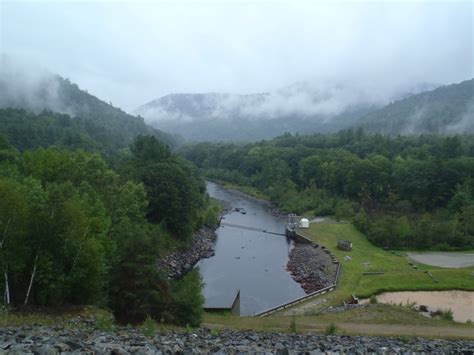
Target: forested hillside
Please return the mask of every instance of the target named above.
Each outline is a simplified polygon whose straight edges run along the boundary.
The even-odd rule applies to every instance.
[[[203,170],[208,177],[243,186],[250,186],[265,194],[284,211],[300,213],[310,211],[317,215],[334,215],[338,218],[353,219],[355,224],[375,244],[389,248],[445,249],[474,248],[474,136],[470,135],[447,137],[426,135],[391,138],[387,136],[367,134],[361,129],[355,130],[350,129],[336,134],[304,136],[286,134],[273,140],[244,145],[203,143],[185,147],[181,153]]]
[[[157,258],[168,251],[170,247],[186,246],[194,230],[201,225],[207,204],[203,182],[191,166],[170,152],[169,148],[151,136],[140,136],[134,142],[131,155],[120,162],[117,174],[97,153],[51,147],[46,149],[40,148],[19,153],[4,140],[0,140],[0,229],[2,233],[0,247],[0,266],[3,277],[0,287],[6,306],[26,304],[49,306],[69,304],[96,304],[111,307],[118,319],[125,322],[142,321],[146,316],[180,324],[199,324],[202,302],[200,278],[198,271],[193,271],[179,281],[169,281],[161,274],[156,265]]]
[[[158,258],[177,248],[188,248],[193,234],[205,221],[209,223],[218,218],[206,195],[204,182],[196,169],[188,162],[172,152],[170,145],[175,146],[176,141],[170,136],[146,125],[143,121],[103,102],[63,79],[55,77],[53,83],[43,81],[32,90],[21,90],[2,81],[0,87],[2,91],[0,116],[0,266],[2,276],[0,286],[6,309],[27,305],[52,307],[72,305],[94,305],[110,307],[120,322],[140,322],[149,316],[156,320],[185,325],[199,325],[202,310],[201,277],[196,269],[179,280],[169,280],[157,266]]]
[[[13,111],[2,111],[0,115],[0,124],[4,132],[12,131],[16,135],[31,133],[31,125],[36,125],[34,131],[44,135],[46,130],[52,136],[54,131],[64,129],[70,135],[89,135],[110,152],[119,148],[128,147],[137,135],[153,135],[169,145],[176,146],[178,138],[147,125],[142,118],[132,116],[117,108],[80,89],[77,85],[57,75],[44,74],[38,79],[26,82],[20,73],[11,73],[6,69],[0,72],[0,108],[24,109],[32,113],[27,115]],[[68,115],[78,121],[70,121],[65,115]],[[27,147],[27,143],[23,142],[19,148]],[[48,144],[56,144],[54,139]]]
[[[392,103],[381,109],[367,115],[361,121],[361,125],[366,129],[372,132],[394,135],[401,134],[421,134],[425,133],[438,134],[469,133],[474,133],[474,78],[460,83],[441,87],[434,90],[421,93]]]

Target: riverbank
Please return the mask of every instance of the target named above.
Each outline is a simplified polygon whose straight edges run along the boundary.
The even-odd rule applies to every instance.
[[[374,294],[391,291],[424,291],[459,290],[474,291],[474,267],[451,269],[447,269],[413,262],[401,253],[387,251],[373,245],[351,224],[346,224],[326,222],[310,224],[310,229],[303,231],[304,235],[316,243],[326,246],[341,262],[341,272],[336,290],[319,298],[313,299],[287,310],[282,314],[305,314],[314,312],[329,306],[339,305],[353,294],[362,298],[366,298]],[[337,240],[349,240],[353,245],[353,249],[349,251],[338,250],[337,245]],[[346,256],[350,257],[347,261],[343,261]]]
[[[166,276],[171,279],[177,279],[193,268],[196,263],[202,259],[212,257],[214,254],[214,246],[216,238],[216,235],[214,230],[208,227],[201,227],[193,236],[189,247],[185,249],[180,249],[168,254],[159,260],[157,264],[158,268],[163,271]]]
[[[140,329],[121,328],[111,332],[106,332],[95,330],[87,330],[69,329],[58,327],[5,327],[0,330],[0,347],[3,354],[33,353],[40,354],[89,353],[114,354],[126,354],[137,353],[141,354],[164,353],[211,353],[286,352],[290,351],[301,352],[313,351],[320,352],[328,352],[375,353],[379,354],[412,352],[447,353],[467,351],[474,348],[474,342],[461,340],[453,341],[434,339],[412,338],[388,338],[360,336],[354,337],[349,336],[327,335],[278,333],[274,332],[262,333],[251,331],[240,331],[228,330],[212,331],[204,328],[181,331],[153,332],[146,337]]]
[[[295,243],[293,248],[291,249],[287,266],[287,270],[290,272],[294,280],[298,282],[307,294],[317,291],[333,284],[336,275],[337,267],[333,262],[330,256],[317,244],[309,244]]]

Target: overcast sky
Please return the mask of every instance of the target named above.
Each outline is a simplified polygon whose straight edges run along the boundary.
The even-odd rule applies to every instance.
[[[325,81],[350,82],[382,92],[393,87],[402,87],[424,82],[446,84],[473,78],[473,1],[396,1],[281,1],[135,1],[123,2],[94,1],[72,2],[17,1],[11,2],[0,0],[0,50],[16,60],[39,65],[70,79],[97,96],[129,111],[144,103],[169,93],[188,92],[216,92],[249,93],[269,91],[297,82],[317,83]]]

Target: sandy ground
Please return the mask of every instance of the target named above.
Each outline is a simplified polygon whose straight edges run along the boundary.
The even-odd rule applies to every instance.
[[[430,265],[447,268],[461,268],[465,267],[474,266],[474,253],[466,253],[434,252],[428,253],[407,253],[408,257],[413,260],[420,263]]]

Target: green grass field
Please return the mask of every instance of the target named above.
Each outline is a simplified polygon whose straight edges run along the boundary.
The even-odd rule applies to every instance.
[[[403,253],[386,251],[371,244],[352,224],[344,223],[325,222],[311,224],[309,229],[301,233],[315,242],[325,246],[334,253],[341,263],[342,267],[337,289],[327,296],[328,302],[325,306],[339,304],[353,294],[359,297],[367,297],[371,295],[386,291],[448,290],[452,289],[465,290],[474,290],[474,267],[459,269],[447,269],[416,263],[417,269],[410,265],[408,259]],[[350,240],[353,245],[352,251],[343,251],[336,248],[337,242],[341,239]],[[364,272],[385,272],[381,275],[363,275]],[[350,261],[344,262],[345,255],[352,257]],[[429,277],[428,272],[432,274],[435,281]]]

